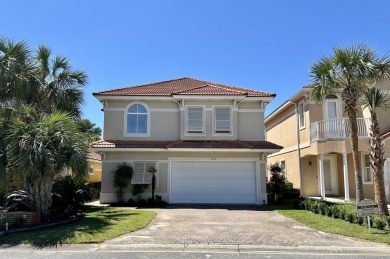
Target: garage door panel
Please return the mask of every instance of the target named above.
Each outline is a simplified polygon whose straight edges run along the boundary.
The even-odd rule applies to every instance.
[[[178,161],[172,163],[171,174],[171,203],[256,203],[256,163],[249,161],[207,161],[203,162],[197,161]]]

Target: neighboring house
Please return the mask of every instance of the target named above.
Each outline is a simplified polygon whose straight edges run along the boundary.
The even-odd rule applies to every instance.
[[[113,172],[119,164],[125,162],[133,166],[134,172],[131,184],[150,184],[151,175],[146,170],[153,165],[157,170],[157,180],[156,195],[160,195],[167,203],[225,203],[262,204],[267,202],[266,187],[266,156],[283,148],[264,140],[264,107],[274,98],[275,94],[241,88],[190,78],[172,80],[105,91],[92,94],[103,104],[104,118],[104,139],[93,143],[90,150],[102,153],[102,186],[100,200],[103,203],[117,202],[113,185]],[[126,200],[131,198],[131,187],[127,187],[125,195]],[[150,197],[150,190],[143,197]]]
[[[85,178],[86,181],[90,183],[101,182],[102,176],[102,168],[101,155],[98,153],[94,152],[90,152],[87,156],[89,165],[88,175]]]
[[[349,200],[356,197],[355,178],[353,166],[353,162],[348,130],[348,118],[344,111],[340,95],[330,96],[323,103],[318,104],[310,98],[310,86],[306,86],[276,109],[265,119],[266,135],[267,140],[283,146],[282,150],[267,157],[267,165],[277,162],[281,164],[287,180],[293,183],[295,188],[300,188],[302,196],[319,196],[324,199],[328,196],[337,196]],[[361,159],[364,197],[374,199],[373,175],[369,163],[369,128],[370,122],[368,110],[359,109],[358,116],[359,151]],[[390,168],[390,143],[386,143],[390,136],[390,123],[388,112],[378,109],[378,116],[382,133],[382,138],[385,145],[385,155],[387,159],[385,165],[385,179],[387,199],[390,200],[389,184]],[[390,83],[383,82],[377,85],[383,88],[390,88]]]
[[[102,176],[102,167],[101,156],[99,153],[95,152],[89,152],[87,155],[87,159],[89,166],[87,175],[84,177],[85,181],[89,182],[90,183],[101,182]],[[67,172],[64,174],[69,175],[73,175],[72,170],[69,168]]]

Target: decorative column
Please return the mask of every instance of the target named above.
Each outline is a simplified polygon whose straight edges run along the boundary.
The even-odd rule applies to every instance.
[[[320,191],[321,199],[324,200],[325,200],[325,187],[324,172],[323,159],[323,155],[321,154],[319,158],[319,165],[320,187]]]
[[[350,201],[349,190],[348,170],[347,155],[345,152],[343,155],[343,165],[344,183],[344,193],[345,197],[344,201]]]

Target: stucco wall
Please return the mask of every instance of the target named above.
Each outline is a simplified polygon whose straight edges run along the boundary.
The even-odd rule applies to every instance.
[[[207,161],[212,160],[252,159],[260,161],[261,154],[257,153],[239,153],[231,152],[227,153],[213,152],[133,152],[105,152],[105,158],[102,162],[103,173],[102,176],[101,201],[103,203],[112,202],[116,202],[115,194],[115,190],[112,185],[113,179],[113,175],[112,173],[120,163],[125,162],[129,164],[134,161],[156,161],[158,170],[158,185],[155,191],[156,195],[161,195],[164,201],[169,201],[169,188],[168,184],[169,161],[178,158],[198,159]],[[125,191],[125,200],[132,199],[130,183],[128,187]],[[260,192],[264,192],[264,193],[257,197],[265,197],[265,181],[262,182],[260,182]],[[260,177],[265,177],[265,165],[260,164]],[[152,189],[148,188],[142,197],[149,198]]]
[[[267,158],[267,166],[278,162],[280,164],[281,161],[284,160],[286,164],[286,175],[287,181],[293,183],[293,188],[295,188],[299,189],[300,187],[299,173],[297,159],[298,159],[296,150],[295,152],[291,152]],[[270,177],[270,173],[268,170],[268,176],[267,174],[268,180]]]
[[[213,105],[234,105],[233,100],[211,100],[207,101],[197,100],[186,100],[183,105],[204,105],[205,109],[205,134],[185,134],[186,116],[186,112],[185,107],[179,108],[178,104],[172,101],[145,101],[141,100],[137,101],[122,101],[109,101],[104,110],[104,131],[103,138],[109,140],[161,140],[165,141],[182,139],[185,140],[243,140],[264,140],[264,112],[260,107],[260,102],[244,102],[240,104],[238,109],[233,109],[233,130],[232,134],[213,134]],[[150,137],[131,137],[125,136],[125,123],[126,107],[133,102],[140,102],[144,104],[149,108],[150,120]]]

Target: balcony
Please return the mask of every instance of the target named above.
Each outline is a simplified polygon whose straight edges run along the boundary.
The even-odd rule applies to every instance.
[[[319,121],[315,122],[310,125],[311,135],[311,142],[315,142],[331,140],[341,140],[349,138],[348,126],[349,126],[349,118],[340,118],[338,119]],[[369,131],[370,119],[362,118],[357,118],[358,136],[360,138],[369,138]]]

